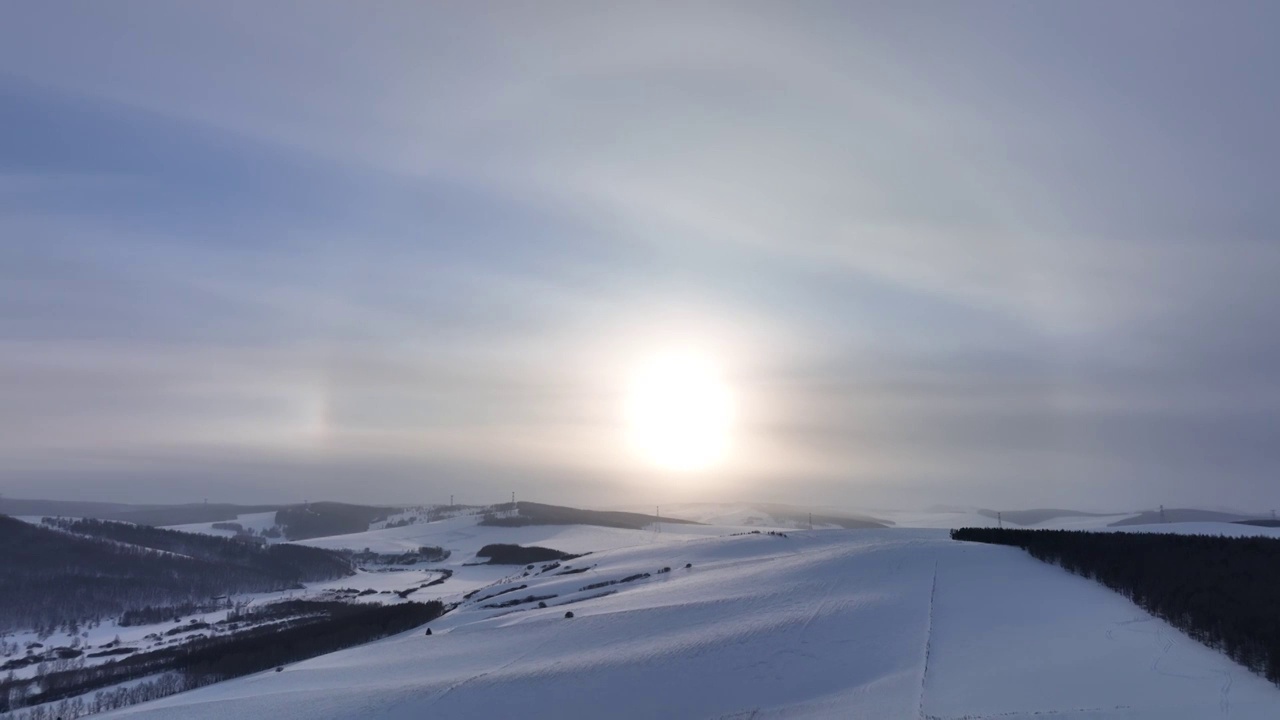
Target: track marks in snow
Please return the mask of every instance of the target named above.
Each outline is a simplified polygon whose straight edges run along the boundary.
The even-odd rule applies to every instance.
[[[1106,637],[1113,642],[1119,642],[1118,631],[1151,638],[1156,650],[1149,669],[1154,673],[1163,677],[1196,681],[1207,679],[1210,674],[1221,678],[1219,689],[1219,709],[1223,718],[1231,717],[1231,689],[1234,683],[1234,672],[1230,670],[1209,669],[1202,674],[1190,674],[1171,671],[1164,667],[1171,653],[1184,642],[1191,642],[1182,635],[1150,615],[1146,615],[1129,620],[1117,622],[1106,631]],[[1154,632],[1142,629],[1149,626],[1154,627]]]
[[[1108,640],[1115,641],[1117,640],[1115,633],[1117,629],[1124,630],[1129,626],[1137,624],[1150,622],[1153,618],[1150,615],[1137,617],[1129,620],[1115,622],[1112,627],[1106,631],[1106,636]]]
[[[499,674],[519,663],[537,655],[545,646],[554,640],[556,636],[553,632],[548,637],[537,643],[531,648],[504,663],[462,679],[450,685],[432,699],[429,705],[425,706],[423,710],[428,710],[436,705],[447,696],[465,686],[481,680],[491,675]]]
[[[1220,695],[1219,706],[1224,717],[1230,717],[1230,708],[1231,710],[1230,695],[1231,689],[1234,682],[1234,672],[1229,671],[1213,671],[1223,677],[1223,684],[1220,689]]]
[[[934,610],[936,598],[938,569],[937,562],[935,559],[931,585],[925,634],[924,655],[920,686],[919,709],[919,717],[923,720],[925,716],[925,692],[931,651]]]

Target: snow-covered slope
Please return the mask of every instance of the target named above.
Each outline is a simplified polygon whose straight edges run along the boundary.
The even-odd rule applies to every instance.
[[[544,546],[570,553],[580,553],[685,540],[700,537],[723,535],[736,529],[720,527],[665,523],[642,530],[580,525],[536,525],[520,527],[502,527],[480,526],[478,516],[463,516],[440,521],[302,541],[303,544],[332,549],[362,549],[367,547],[376,552],[402,552],[422,546],[437,546],[452,551],[454,560],[472,561],[476,551],[485,545],[493,543],[507,543]]]
[[[1096,530],[1105,529],[1113,523],[1135,517],[1133,513],[1123,514],[1100,515],[1094,516],[1069,516],[1053,518],[1024,527],[1040,529],[1089,530]]]
[[[1096,528],[1101,531],[1212,535],[1222,535],[1232,537],[1280,537],[1280,528],[1265,527],[1227,522],[1181,522],[1147,525],[1129,525],[1116,527]]]
[[[275,525],[275,510],[270,512],[243,514],[238,516],[232,521],[223,521],[237,523],[247,530],[258,532],[269,529]],[[167,529],[185,532],[232,537],[237,534],[234,530],[214,528],[213,524],[224,524],[220,523],[205,522],[170,526],[166,526]]]
[[[275,719],[468,717],[571,718],[982,718],[1023,719],[1060,715],[1073,718],[1275,718],[1280,691],[1096,584],[1039,562],[1012,548],[953,542],[940,530],[860,530],[705,536],[724,529],[682,527],[684,535],[562,526],[504,529],[459,526],[413,536],[382,536],[378,542],[454,545],[461,551],[479,542],[532,542],[581,551],[600,541],[612,546],[555,568],[515,569],[433,624],[430,638],[419,631],[120,711],[111,717],[162,718],[270,717]],[[532,595],[543,599],[505,608],[483,607]],[[526,586],[493,599],[494,592]]]

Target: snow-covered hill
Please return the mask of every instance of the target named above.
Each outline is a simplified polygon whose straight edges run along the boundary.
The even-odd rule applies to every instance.
[[[1266,527],[1228,522],[1179,522],[1147,525],[1131,525],[1097,528],[1088,528],[1092,530],[1114,532],[1170,533],[1177,534],[1219,535],[1233,537],[1280,537],[1280,528]]]
[[[664,526],[661,532],[570,526],[483,528],[459,519],[310,542],[327,546],[394,549],[431,544],[455,550],[451,563],[488,542],[518,542],[592,554],[556,565],[456,567],[455,579],[472,594],[462,600],[448,582],[437,589],[463,604],[432,624],[433,636],[418,631],[120,711],[111,717],[150,718],[271,717],[275,719],[469,717],[570,718],[996,718],[1017,720],[1059,715],[1074,718],[1275,718],[1280,691],[1097,584],[1037,561],[1013,548],[953,542],[942,529],[788,531],[786,537],[711,526]]]

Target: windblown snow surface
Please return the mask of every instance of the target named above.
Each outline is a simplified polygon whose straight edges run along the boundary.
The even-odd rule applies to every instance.
[[[593,541],[608,548],[550,569],[459,567],[460,587],[482,589],[431,626],[384,640],[116,712],[112,717],[211,719],[424,718],[918,718],[1027,720],[1046,717],[1127,719],[1280,718],[1280,691],[1104,588],[1007,547],[954,542],[940,529],[828,530],[733,536],[724,528],[686,526],[685,534],[570,527],[491,529],[445,521],[437,527],[400,528],[347,538],[349,542],[386,546],[429,541],[458,549],[483,541],[529,541],[536,534],[549,546],[581,552]],[[506,608],[482,607],[533,595],[546,599]],[[462,601],[445,583],[443,599]],[[645,573],[648,577],[587,588]],[[462,570],[484,571],[469,582]]]

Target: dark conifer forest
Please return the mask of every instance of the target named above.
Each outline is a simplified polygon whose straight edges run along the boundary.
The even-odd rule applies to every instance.
[[[384,520],[402,509],[394,507],[375,507],[328,502],[318,502],[305,505],[281,508],[276,512],[275,523],[282,528],[287,539],[294,540],[364,532],[368,530],[371,523]]]
[[[275,591],[294,587],[303,582],[328,580],[352,574],[351,562],[340,554],[315,548],[287,545],[261,546],[236,540],[98,520],[49,520],[45,528],[0,515],[0,548],[4,548],[4,560],[0,564],[0,631],[31,627],[48,633],[61,626],[120,617],[131,611],[164,617],[183,613],[165,608],[207,603],[214,598],[232,593]]]
[[[338,552],[291,544],[261,545],[236,539],[116,522],[87,519],[46,519],[45,524],[79,535],[106,539],[121,543],[213,562],[230,564],[260,572],[284,582],[293,583],[331,579],[351,574],[351,567]]]
[[[1280,685],[1280,539],[1253,537],[1236,538],[1198,535],[965,528],[951,531],[952,539],[1020,547],[1035,557],[1101,583],[1206,645],[1221,651],[1240,664]]]
[[[572,559],[580,556],[562,552],[554,549],[536,546],[523,546],[512,544],[490,544],[481,548],[477,553],[477,557],[488,558],[488,564],[511,564],[518,565]]]

